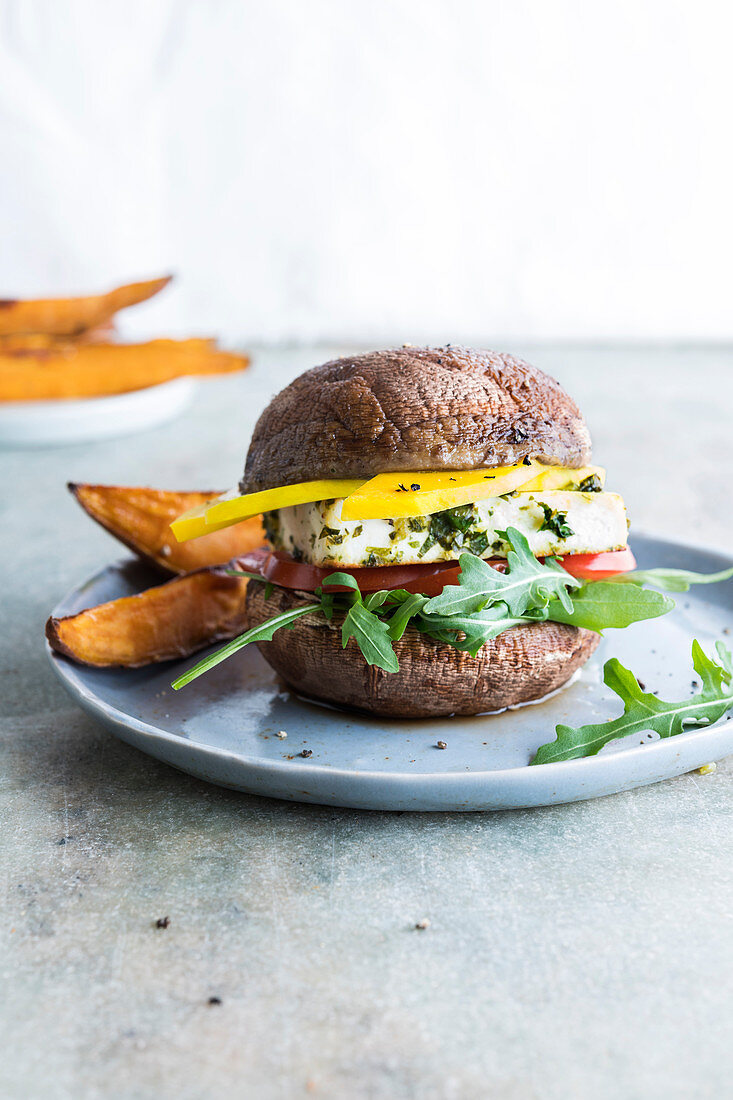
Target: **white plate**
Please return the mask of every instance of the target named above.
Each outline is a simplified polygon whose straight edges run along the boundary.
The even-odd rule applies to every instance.
[[[0,447],[9,448],[41,447],[49,445],[78,443],[122,435],[154,427],[175,417],[189,404],[194,392],[196,380],[190,377],[181,377],[165,383],[121,394],[95,398],[0,403]]]
[[[602,684],[602,663],[614,654],[661,697],[682,698],[692,691],[691,640],[696,636],[707,651],[733,627],[733,582],[694,589],[677,597],[677,608],[668,616],[609,633],[574,683],[544,702],[495,715],[415,721],[366,717],[309,703],[291,694],[252,646],[177,693],[170,688],[171,680],[197,658],[134,671],[86,669],[48,651],[54,669],[79,704],[127,742],[155,757],[207,781],[242,791],[292,800],[375,810],[490,810],[558,804],[614,793],[676,776],[733,752],[733,720],[660,741],[655,734],[622,741],[591,758],[535,767],[526,766],[539,745],[552,739],[557,722],[575,725],[620,714],[621,704]],[[59,616],[141,589],[161,579],[139,563],[123,563],[103,570],[71,593],[53,613]],[[732,557],[637,535],[633,546],[641,567],[670,566],[709,572],[730,566]],[[447,742],[446,750],[436,749],[438,739]],[[307,760],[299,755],[304,749],[313,752]]]

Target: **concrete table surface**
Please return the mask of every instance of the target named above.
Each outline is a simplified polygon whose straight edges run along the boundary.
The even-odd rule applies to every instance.
[[[163,766],[118,742],[74,707],[47,667],[41,639],[45,617],[64,591],[121,552],[116,542],[84,516],[63,488],[66,480],[223,489],[237,480],[255,417],[272,393],[332,349],[261,352],[246,376],[203,384],[194,407],[178,421],[155,431],[98,444],[1,454],[3,598],[1,731],[2,903],[0,966],[0,1095],[4,1098],[289,1097],[543,1100],[719,1097],[730,1091],[733,881],[733,764],[630,793],[565,807],[481,815],[372,814],[263,800],[218,790]],[[624,493],[636,528],[733,550],[732,458],[733,352],[725,348],[514,348],[561,379],[584,409],[595,439],[595,459],[609,468],[609,486]]]

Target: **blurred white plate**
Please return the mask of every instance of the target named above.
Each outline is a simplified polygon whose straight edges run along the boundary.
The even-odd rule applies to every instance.
[[[182,377],[168,382],[123,394],[94,398],[0,403],[0,448],[39,447],[97,440],[148,429],[174,418],[190,403],[197,382],[193,377]]]

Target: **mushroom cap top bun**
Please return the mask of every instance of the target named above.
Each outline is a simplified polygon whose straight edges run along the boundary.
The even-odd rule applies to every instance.
[[[433,348],[406,347],[341,358],[307,371],[273,398],[258,420],[248,453],[241,491],[247,493],[320,478],[369,478],[384,472],[428,470],[465,470],[517,464],[528,456],[546,464],[577,468],[589,462],[590,436],[578,407],[554,379],[524,361],[504,353],[448,346]]]

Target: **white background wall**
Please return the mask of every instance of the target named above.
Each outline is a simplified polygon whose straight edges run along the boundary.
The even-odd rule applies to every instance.
[[[731,6],[720,0],[161,0],[0,0],[0,296],[88,289],[174,269],[178,287],[129,318],[128,331],[215,332],[248,340],[478,340],[566,338],[730,339],[733,238]]]

